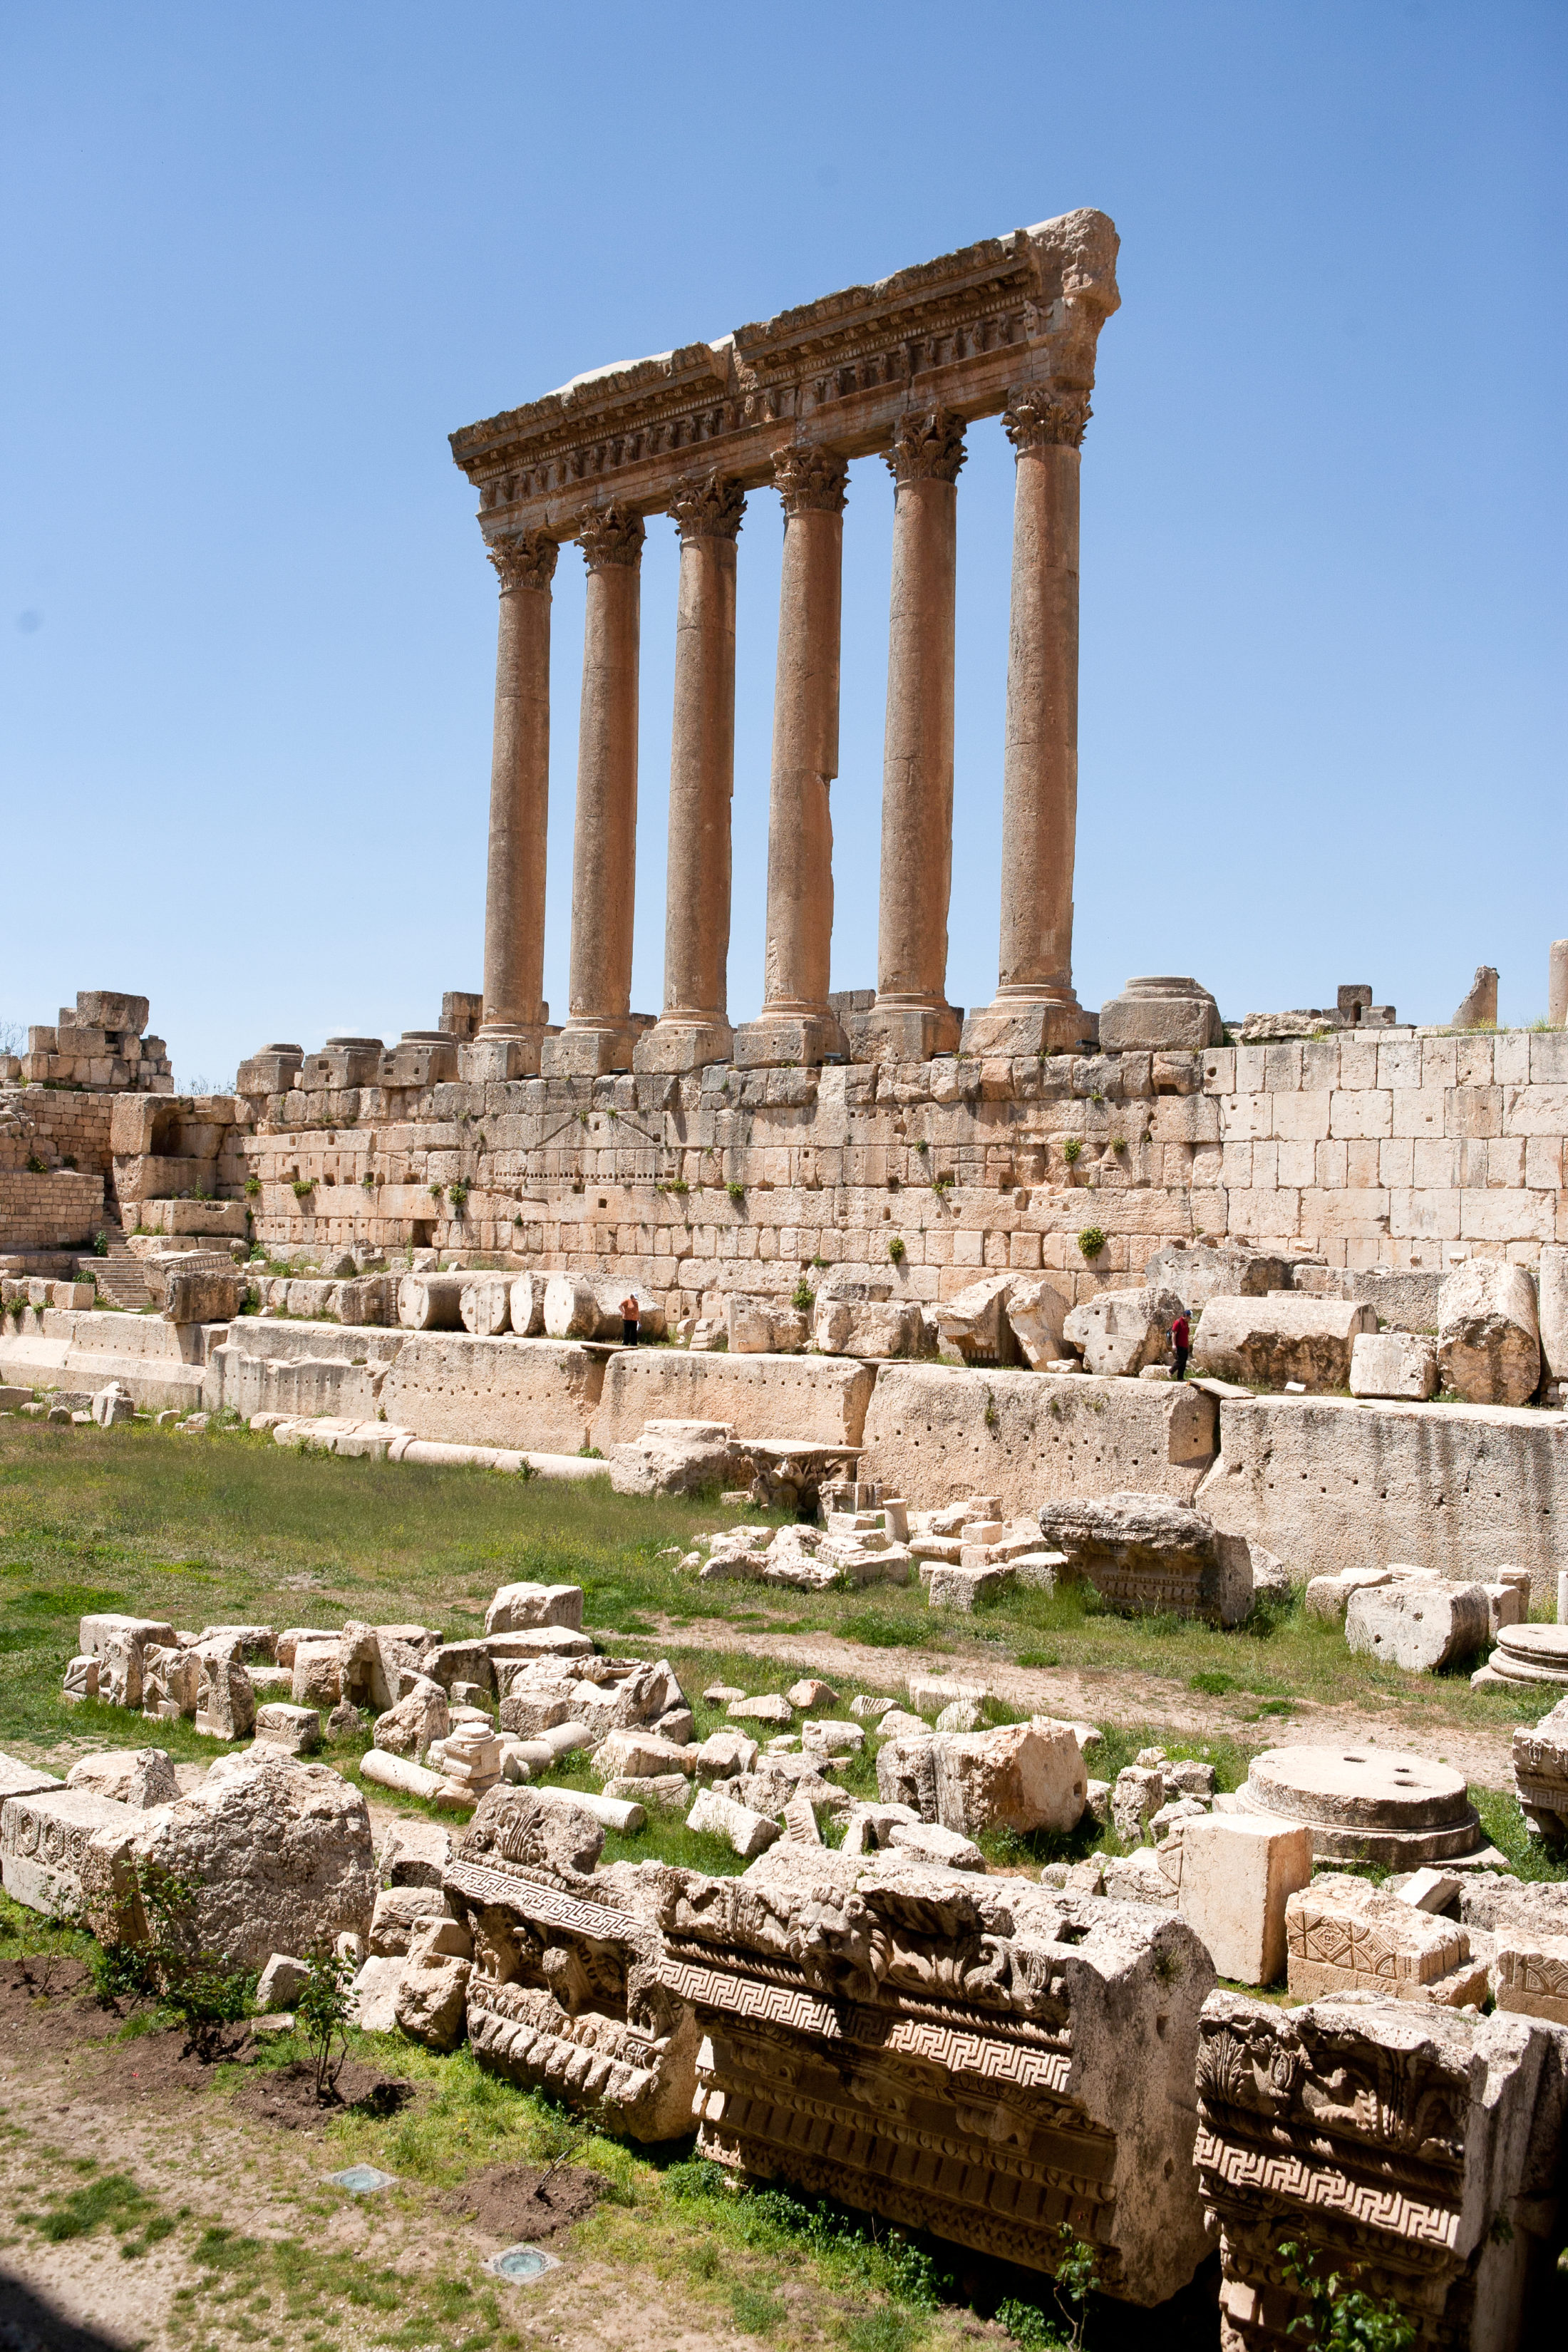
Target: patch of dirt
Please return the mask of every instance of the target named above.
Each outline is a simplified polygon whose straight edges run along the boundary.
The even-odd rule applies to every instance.
[[[1249,1749],[1296,1744],[1409,1747],[1445,1761],[1480,1787],[1512,1791],[1511,1727],[1492,1730],[1437,1722],[1426,1710],[1405,1710],[1394,1696],[1374,1715],[1357,1707],[1298,1699],[1289,1713],[1246,1722],[1236,1708],[1191,1691],[1186,1683],[1131,1670],[1023,1668],[994,1652],[975,1650],[926,1654],[913,1648],[889,1652],[826,1634],[758,1633],[721,1620],[677,1625],[659,1618],[656,1635],[674,1645],[738,1652],[876,1691],[902,1690],[910,1674],[944,1673],[960,1681],[972,1675],[1005,1703],[1068,1719],[1146,1721],[1184,1737],[1229,1737]]]
[[[476,2227],[507,2243],[541,2241],[588,2216],[608,2186],[604,2177],[586,2168],[564,2165],[553,2169],[531,2164],[495,2165],[473,2176],[445,2200],[448,2210],[471,2217]]]
[[[335,2095],[324,2105],[317,2100],[314,2068],[308,2062],[297,2060],[279,2068],[258,2069],[233,2094],[234,2108],[287,2131],[320,2131],[337,2115],[346,2112],[378,2117],[394,2116],[415,2096],[415,2086],[405,2080],[385,2075],[373,2066],[353,2060],[345,2063],[338,2079]]]
[[[116,2032],[121,2021],[115,2010],[100,2005],[88,1968],[79,1960],[34,1956],[0,1961],[0,2053],[16,2056],[71,2050],[85,2041],[102,2042]]]

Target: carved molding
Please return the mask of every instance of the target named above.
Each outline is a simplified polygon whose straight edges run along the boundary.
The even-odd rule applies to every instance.
[[[1053,395],[1032,388],[1010,396],[1009,405],[1002,416],[1003,426],[1017,453],[1051,445],[1080,448],[1092,410],[1088,391]]]
[[[886,460],[897,484],[921,479],[938,479],[952,484],[965,461],[963,420],[945,408],[938,407],[901,421]]]
[[[842,512],[847,501],[848,462],[829,450],[817,446],[794,446],[775,453],[773,459],[773,474],[786,517],[807,511]]]
[[[539,531],[523,531],[503,539],[486,541],[486,553],[498,572],[501,594],[523,588],[549,593],[559,555],[559,542],[548,534]]]
[[[744,489],[736,482],[716,472],[682,483],[670,501],[669,510],[679,527],[682,541],[704,538],[734,540],[740,530],[746,501]]]
[[[614,503],[582,519],[575,534],[581,545],[589,573],[610,566],[635,567],[639,563],[647,530],[641,515]]]

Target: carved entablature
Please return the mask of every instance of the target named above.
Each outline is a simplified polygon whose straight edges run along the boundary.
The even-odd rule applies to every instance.
[[[744,488],[767,484],[781,445],[827,445],[845,458],[889,449],[904,417],[944,408],[963,423],[1002,413],[1028,386],[1067,402],[1092,388],[1098,331],[1118,306],[1115,228],[1103,214],[1085,209],[792,309],[719,340],[595,372],[536,401],[453,434],[453,457],[479,489],[480,523],[488,537],[546,528],[557,538],[575,535],[584,508],[615,501],[645,513],[670,509],[682,482],[696,473],[721,472]]]

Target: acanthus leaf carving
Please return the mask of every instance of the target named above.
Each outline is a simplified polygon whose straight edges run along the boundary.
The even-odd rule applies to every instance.
[[[898,484],[919,479],[940,479],[952,484],[965,461],[963,420],[945,408],[936,407],[907,416],[900,424],[886,460]]]
[[[1080,448],[1091,413],[1089,393],[1053,394],[1032,388],[1010,395],[1009,406],[1001,417],[1003,425],[1016,452],[1052,445]]]
[[[773,454],[773,472],[786,517],[807,511],[842,512],[847,500],[847,462],[828,449],[816,446],[793,446]]]
[[[580,520],[574,534],[582,547],[587,570],[592,572],[609,566],[633,567],[639,563],[647,530],[641,514],[615,503],[592,511]]]
[[[501,593],[522,588],[549,592],[559,554],[559,544],[554,539],[541,531],[524,531],[501,539],[486,541],[486,553],[498,572]]]
[[[735,539],[740,530],[746,501],[743,489],[733,480],[715,472],[683,481],[671,499],[669,509],[678,525],[683,541],[701,538]]]

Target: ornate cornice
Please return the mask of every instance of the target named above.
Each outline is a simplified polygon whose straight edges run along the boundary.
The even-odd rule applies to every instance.
[[[486,553],[497,571],[502,593],[523,588],[548,593],[558,560],[560,544],[552,537],[541,531],[523,531],[501,540],[486,541]]]
[[[679,486],[668,509],[678,525],[682,541],[703,538],[717,538],[734,541],[741,528],[746,496],[739,483],[715,472],[703,477],[695,477]]]
[[[1013,394],[1001,422],[1016,452],[1049,446],[1081,446],[1087,425],[1092,413],[1088,391],[1056,394],[1031,388]]]
[[[789,310],[718,339],[601,370],[452,436],[453,456],[478,491],[482,528],[499,536],[538,528],[564,541],[585,508],[612,501],[647,515],[668,509],[689,479],[715,473],[748,490],[770,483],[778,446],[826,448],[841,460],[883,452],[907,415],[944,408],[971,421],[1001,414],[1020,385],[1092,386],[1099,330],[1117,306],[1115,228],[1103,214],[1084,210],[994,239]]]
[[[794,446],[773,453],[773,470],[786,517],[808,511],[842,513],[847,500],[847,461],[822,446]]]
[[[575,534],[582,547],[587,570],[592,572],[609,566],[635,567],[639,562],[647,530],[641,515],[614,503],[582,519]]]
[[[898,484],[921,479],[937,479],[952,484],[965,461],[963,420],[945,408],[939,407],[902,419],[890,448],[884,457]]]

